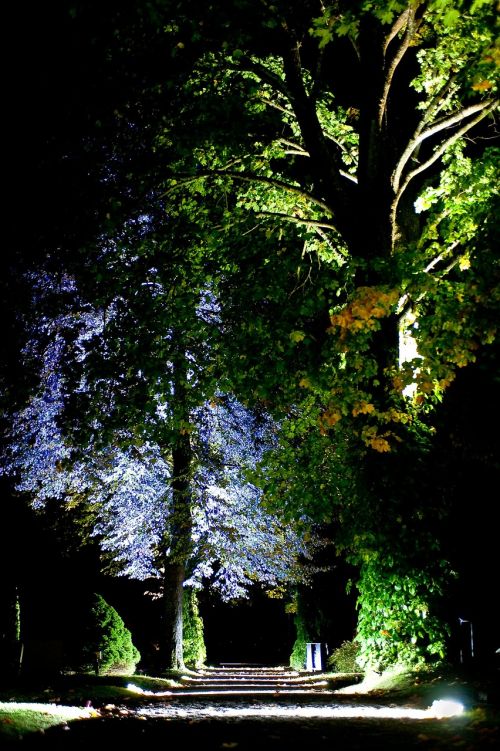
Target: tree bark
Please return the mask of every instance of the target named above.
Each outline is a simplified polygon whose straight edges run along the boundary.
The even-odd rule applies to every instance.
[[[164,597],[163,595],[165,624],[164,631],[164,653],[162,661],[165,669],[183,669],[184,665],[183,654],[183,585],[185,578],[185,567],[180,563],[174,563],[167,559],[165,563],[164,584]]]
[[[166,549],[164,567],[164,646],[163,664],[166,669],[184,669],[183,648],[183,586],[186,576],[187,563],[190,556],[192,541],[192,510],[191,487],[193,456],[189,430],[190,417],[188,395],[187,362],[183,352],[178,362],[174,364],[173,424],[175,437],[172,443],[172,478],[171,482],[172,498],[172,508],[168,533],[166,535]]]
[[[391,167],[390,139],[386,114],[381,121],[380,108],[384,94],[385,72],[384,44],[385,40],[382,27],[371,14],[367,14],[361,22],[359,40],[361,75],[364,82],[360,100],[360,119],[358,179],[358,203],[352,210],[353,241],[349,244],[353,256],[368,261],[364,272],[367,278],[359,280],[363,284],[375,284],[385,280],[386,268],[382,271],[380,267],[382,259],[386,259],[391,255],[394,230],[391,223],[391,207],[394,197],[390,179]],[[364,218],[361,222],[355,218],[360,215]]]

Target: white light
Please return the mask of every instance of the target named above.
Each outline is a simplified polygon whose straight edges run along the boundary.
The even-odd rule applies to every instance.
[[[457,716],[463,713],[464,709],[463,704],[454,700],[443,699],[441,700],[435,700],[431,706],[427,711],[434,717],[438,719]]]
[[[457,702],[442,701],[434,702],[433,706],[426,709],[399,707],[339,705],[321,706],[281,706],[268,704],[261,706],[207,705],[203,707],[198,706],[194,707],[188,704],[172,705],[165,707],[144,707],[138,710],[138,714],[153,717],[177,716],[216,717],[277,717],[295,717],[311,719],[315,718],[334,719],[338,718],[353,719],[410,719],[419,720],[448,718],[461,714],[463,710],[463,706]]]
[[[128,683],[126,687],[126,689],[135,693],[142,694],[146,693],[145,692],[142,688],[134,684],[130,683]]]
[[[165,696],[169,696],[173,693],[170,691],[156,692],[148,690],[143,689],[135,684],[128,683],[126,687],[129,691],[139,694],[149,696],[153,696],[160,697]]]
[[[195,716],[254,717],[282,717],[291,716],[309,718],[358,718],[391,719],[443,719],[461,715],[465,707],[459,702],[447,699],[433,701],[432,705],[426,709],[403,707],[393,707],[365,705],[338,705],[282,706],[271,704],[245,706],[241,704],[237,706],[222,704],[192,707],[188,704],[148,707],[138,710],[139,714],[153,716],[185,716],[186,714]],[[223,696],[229,692],[223,690],[189,691],[171,691],[159,692],[147,691],[133,684],[128,684],[127,689],[143,695],[159,697],[165,696],[197,699],[197,697]],[[259,690],[231,690],[230,695],[269,696],[271,692]],[[301,694],[310,696],[312,692],[305,690],[289,689],[274,692],[282,696],[288,696]]]

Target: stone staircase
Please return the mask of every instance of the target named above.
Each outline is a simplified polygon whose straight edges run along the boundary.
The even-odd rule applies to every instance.
[[[185,697],[192,700],[210,698],[210,700],[220,698],[224,700],[254,697],[260,701],[292,698],[297,699],[299,695],[306,696],[313,695],[317,698],[322,695],[330,695],[327,682],[322,677],[320,673],[312,673],[300,672],[285,668],[273,668],[236,666],[199,669],[195,674],[188,674],[183,676],[182,687],[172,690],[173,697]]]

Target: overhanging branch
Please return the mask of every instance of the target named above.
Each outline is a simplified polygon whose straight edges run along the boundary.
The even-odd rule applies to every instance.
[[[169,195],[176,190],[200,179],[208,179],[212,177],[226,177],[244,182],[267,185],[300,197],[313,204],[321,208],[331,216],[333,215],[332,209],[323,201],[297,186],[292,185],[283,181],[251,173],[239,172],[234,172],[227,170],[207,170],[196,174],[183,177],[174,185],[162,193],[160,197],[164,197]]]
[[[290,93],[286,85],[285,81],[276,74],[271,71],[262,64],[255,61],[248,57],[241,57],[238,65],[234,65],[234,69],[242,69],[246,71],[254,73],[263,83],[266,83],[276,90],[280,92],[290,99]]]
[[[488,100],[474,104],[440,120],[432,126],[414,136],[403,153],[392,175],[392,188],[396,194],[402,193],[411,179],[416,175],[426,169],[440,157],[447,147],[494,110],[498,104],[497,100]],[[408,174],[402,188],[400,184],[404,170],[412,155],[422,142],[444,130],[453,126],[477,113],[480,113],[477,117],[467,123],[452,136],[443,143],[430,159]]]
[[[394,234],[397,226],[396,218],[398,205],[401,197],[411,181],[416,176],[426,170],[439,159],[440,159],[449,147],[466,133],[470,130],[495,109],[498,103],[496,101],[489,102],[489,106],[484,107],[474,119],[469,121],[465,124],[449,138],[444,141],[425,162],[408,174],[404,182],[400,187],[395,196],[391,208],[391,221]],[[393,237],[393,244],[394,246],[395,237]]]
[[[410,14],[412,9],[409,7],[403,11],[393,24],[390,30],[385,39],[384,48],[384,55],[385,55],[391,42],[396,36],[404,27],[407,23]]]
[[[277,212],[260,211],[256,213],[256,217],[276,217],[294,223],[317,228],[329,229],[335,231],[338,229],[333,224],[320,220],[307,219],[284,213]]]
[[[303,72],[300,50],[300,44],[293,29],[284,24],[284,29],[287,34],[289,42],[283,56],[283,63],[286,82],[290,96],[290,102],[300,130],[304,145],[310,155],[317,175],[327,191],[332,194],[336,203],[341,207],[345,202],[345,184],[340,178],[339,168],[340,164],[340,148],[334,151],[330,148],[319,120],[314,100],[308,94],[304,83]]]

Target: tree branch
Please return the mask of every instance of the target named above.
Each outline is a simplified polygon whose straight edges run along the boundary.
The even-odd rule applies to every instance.
[[[335,231],[337,231],[336,225],[320,220],[307,219],[284,213],[278,212],[260,211],[255,213],[257,217],[277,217],[293,223],[300,224],[312,227],[328,229]]]
[[[458,248],[459,242],[457,241],[453,242],[448,248],[446,248],[431,261],[424,269],[424,273],[428,273],[441,261],[448,255],[454,251],[457,246]]]
[[[449,100],[448,97],[453,93],[452,89],[455,83],[457,77],[456,74],[450,77],[444,85],[431,100],[424,113],[415,130],[412,140],[419,136],[422,132],[424,128],[441,109],[446,105]]]
[[[289,145],[291,149],[284,152],[288,155],[293,155],[306,157],[310,157],[309,152],[292,142],[282,138],[278,139],[279,144]],[[339,169],[339,174],[345,178],[356,184],[358,183],[357,177],[343,170]],[[327,138],[336,144],[343,152],[347,151],[345,147],[327,134]]]
[[[284,138],[279,138],[277,142],[283,145],[288,146],[295,151],[300,153],[305,156],[310,156],[309,153],[298,144],[294,142]]]
[[[476,117],[466,123],[449,138],[444,141],[425,162],[415,169],[408,173],[402,185],[397,189],[391,210],[392,216],[393,227],[397,226],[395,222],[398,203],[404,192],[413,178],[422,172],[426,170],[440,158],[450,146],[476,125],[496,108],[499,103],[495,100],[472,106],[450,118],[445,119],[448,124],[455,124],[461,120],[464,116],[468,116],[479,111]],[[448,125],[442,124],[433,128],[425,132],[422,136],[428,137],[444,129]],[[462,113],[462,117],[458,116]]]
[[[237,70],[241,70],[242,69],[255,74],[261,81],[270,85],[274,89],[281,92],[283,94],[289,99],[291,98],[290,93],[286,85],[285,81],[276,74],[271,71],[262,64],[255,61],[248,57],[241,57],[238,65],[230,66]]]
[[[386,40],[384,51],[384,56],[389,44],[406,22],[406,32],[401,43],[392,58],[386,70],[382,95],[379,103],[378,118],[379,129],[381,127],[386,110],[388,97],[396,69],[406,53],[422,21],[416,19],[416,12],[421,3],[418,1],[411,6],[398,18]]]
[[[343,177],[347,179],[357,185],[358,181],[357,177],[343,170],[339,170],[339,174]]]
[[[341,251],[338,247],[334,246],[331,240],[325,232],[320,228],[316,228],[317,233],[329,247],[336,257],[338,263],[345,263],[346,258],[348,254]]]
[[[479,112],[479,116],[467,124],[462,128],[453,136],[442,144],[444,147],[442,151],[438,150],[436,158],[432,157],[420,167],[409,173],[409,179],[405,184],[405,188],[407,183],[414,176],[428,167],[441,155],[448,145],[454,142],[455,140],[481,120],[497,106],[498,101],[488,100],[472,105],[441,120],[412,138],[402,155],[392,175],[392,187],[396,195],[400,190],[400,183],[405,166],[418,146],[425,140],[475,114]]]
[[[316,172],[326,191],[333,192],[336,202],[342,205],[346,197],[344,184],[340,179],[338,159],[329,147],[319,120],[314,102],[309,96],[304,85],[300,52],[300,45],[293,30],[288,28],[285,23],[284,27],[289,39],[289,44],[283,55],[283,60],[286,83],[290,94],[290,101],[299,126],[305,147],[309,153],[314,165]]]
[[[207,170],[196,174],[187,176],[182,179],[159,196],[164,197],[170,194],[179,188],[194,182],[199,179],[207,179],[211,177],[227,177],[249,183],[259,183],[267,185],[301,197],[326,211],[329,215],[333,215],[331,207],[323,201],[297,186],[293,186],[286,182],[251,173],[239,172],[234,172],[227,170]]]
[[[384,55],[385,55],[390,44],[402,28],[407,24],[409,16],[411,12],[411,7],[408,7],[403,11],[393,24],[389,32],[385,38],[384,51]]]
[[[276,102],[264,96],[259,96],[258,99],[262,102],[268,106],[273,108],[289,116],[293,114],[292,112]]]

